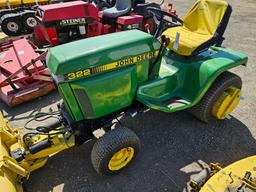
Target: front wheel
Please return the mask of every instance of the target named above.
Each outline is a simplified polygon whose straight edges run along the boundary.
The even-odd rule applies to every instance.
[[[239,103],[241,96],[242,81],[240,77],[233,73],[227,71],[223,73],[215,80],[215,81],[198,104],[191,108],[190,111],[195,117],[204,122],[209,123],[215,120],[222,120],[228,115],[236,108]]]
[[[140,150],[140,140],[134,132],[127,128],[121,127],[108,132],[95,143],[92,150],[91,154],[91,158],[92,164],[95,170],[101,175],[111,175],[116,174],[120,172],[129,165],[136,157]]]

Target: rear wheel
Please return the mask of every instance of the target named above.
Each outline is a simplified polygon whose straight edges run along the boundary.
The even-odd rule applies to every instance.
[[[91,154],[91,158],[92,164],[95,170],[101,175],[111,175],[116,174],[120,172],[129,165],[136,157],[140,150],[140,143],[139,139],[135,133],[129,129],[124,127],[121,127],[108,132],[95,143],[92,150]]]
[[[22,31],[22,24],[19,18],[20,17],[8,15],[3,15],[1,19],[2,23],[1,24],[1,28],[4,33],[9,36],[17,36],[21,35]]]
[[[239,103],[241,95],[242,81],[240,77],[228,71],[223,73],[218,77],[214,83],[209,89],[205,95],[199,103],[195,106],[190,109],[190,111],[195,117],[204,122],[209,123],[215,120],[222,120],[228,115],[236,108]]]

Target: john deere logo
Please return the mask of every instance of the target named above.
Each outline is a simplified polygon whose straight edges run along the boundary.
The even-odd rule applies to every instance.
[[[106,64],[104,65],[91,68],[78,71],[70,73],[66,75],[65,76],[66,79],[71,80],[83,77],[87,77],[94,74],[102,72],[109,71],[114,69],[123,67],[139,63],[139,62],[157,57],[159,50],[155,50],[157,51],[154,51],[139,55],[125,59],[119,60],[112,63]]]

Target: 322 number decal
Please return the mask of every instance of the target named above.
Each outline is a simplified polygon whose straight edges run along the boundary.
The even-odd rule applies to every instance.
[[[79,71],[71,73],[68,74],[67,77],[68,80],[72,80],[78,78],[79,78],[91,75],[91,73],[90,69],[86,69],[86,70]]]

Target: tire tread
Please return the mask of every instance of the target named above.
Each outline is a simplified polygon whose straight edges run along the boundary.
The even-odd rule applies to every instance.
[[[240,89],[242,88],[242,82],[241,78],[237,75],[231,72],[227,71],[226,71],[219,75],[213,84],[206,93],[202,99],[198,104],[188,110],[196,117],[196,118],[203,122],[208,123],[212,122],[212,121],[216,120],[211,113],[212,106],[213,104],[224,90],[229,86],[233,85]]]
[[[140,148],[140,143],[139,139],[135,133],[129,129],[124,127],[120,127],[108,132],[95,143],[92,150],[91,154],[91,158],[92,164],[95,170],[101,175],[110,175],[115,174],[106,168],[106,167],[109,161],[109,158],[113,156],[113,151],[118,151],[120,148],[130,146],[134,148],[135,152],[135,157],[138,152],[139,152]],[[120,171],[116,171],[117,174]]]

